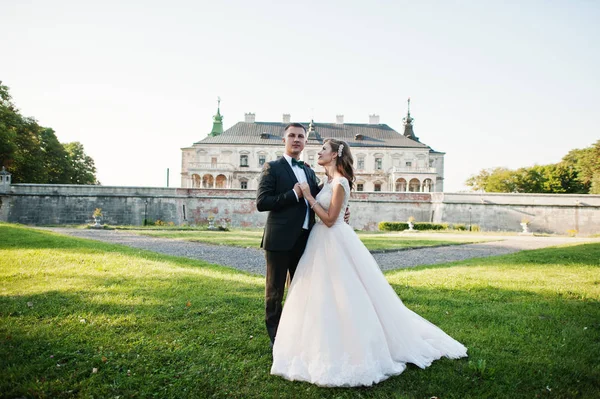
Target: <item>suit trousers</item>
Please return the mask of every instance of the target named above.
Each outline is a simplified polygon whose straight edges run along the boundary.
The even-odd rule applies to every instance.
[[[290,251],[265,251],[266,265],[265,308],[266,312],[265,319],[266,326],[271,342],[274,343],[276,334],[282,311],[282,305],[286,280],[288,272],[292,280],[299,261],[305,249],[309,234],[309,230],[304,230]]]

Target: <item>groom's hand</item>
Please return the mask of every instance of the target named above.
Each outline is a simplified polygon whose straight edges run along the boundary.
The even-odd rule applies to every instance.
[[[350,216],[350,212],[349,207],[347,207],[344,215],[344,221],[348,224],[349,224]]]
[[[303,197],[303,193],[301,187],[299,183],[296,183],[293,188],[298,198],[299,199]]]

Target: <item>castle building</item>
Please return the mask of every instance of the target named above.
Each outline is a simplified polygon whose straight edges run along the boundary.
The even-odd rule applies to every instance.
[[[325,138],[343,139],[350,145],[354,160],[356,183],[356,191],[415,192],[443,192],[444,160],[445,153],[436,151],[420,141],[414,132],[409,99],[403,134],[380,122],[378,115],[369,115],[369,124],[345,123],[343,115],[336,115],[336,123],[320,123],[312,121],[303,125],[307,127],[308,141],[301,158],[323,177],[323,169],[317,165],[317,154]],[[208,136],[189,147],[182,148],[181,188],[193,188],[256,189],[264,163],[282,157],[284,150],[282,139],[285,126],[291,122],[290,114],[284,114],[281,122],[257,122],[254,113],[245,113],[245,120],[224,131],[219,99],[217,112],[213,119],[213,128]]]

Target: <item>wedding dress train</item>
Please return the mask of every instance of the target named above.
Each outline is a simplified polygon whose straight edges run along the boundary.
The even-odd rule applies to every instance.
[[[424,368],[440,357],[459,358],[467,356],[467,349],[436,326],[407,308],[387,281],[373,257],[350,226],[343,221],[343,211],[332,228],[318,221],[312,229],[304,254],[299,263],[288,293],[273,349],[273,362],[271,373],[288,379],[305,381],[322,386],[368,386],[403,372],[408,362]],[[316,199],[325,209],[329,208],[334,185],[341,184],[345,189],[344,210],[348,202],[350,191],[348,182],[344,177],[325,184]]]

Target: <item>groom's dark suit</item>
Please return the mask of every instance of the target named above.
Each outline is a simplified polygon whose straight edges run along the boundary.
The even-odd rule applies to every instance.
[[[265,298],[266,315],[265,320],[268,333],[272,342],[274,341],[282,311],[282,303],[287,273],[293,278],[298,262],[304,251],[310,230],[315,222],[315,214],[307,205],[304,198],[297,199],[293,189],[298,180],[287,160],[282,155],[280,159],[266,163],[261,174],[257,194],[257,211],[269,211],[262,240],[261,247],[265,249],[267,268]],[[313,170],[305,166],[300,166],[304,171],[313,196],[319,191],[317,178]],[[303,228],[305,220],[308,209],[308,230]]]

